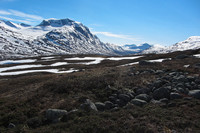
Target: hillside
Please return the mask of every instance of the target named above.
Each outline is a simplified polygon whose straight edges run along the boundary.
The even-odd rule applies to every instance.
[[[116,57],[91,55],[60,55],[41,57],[35,57],[12,60],[0,61],[0,130],[2,133],[17,132],[43,132],[63,132],[76,133],[80,132],[85,133],[106,133],[104,132],[114,133],[118,132],[122,133],[133,132],[138,133],[145,132],[151,133],[155,132],[198,133],[200,130],[200,74],[200,49],[193,50],[163,54],[152,54],[137,56]]]

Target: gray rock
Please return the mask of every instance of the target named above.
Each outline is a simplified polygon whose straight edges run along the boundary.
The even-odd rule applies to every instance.
[[[48,120],[54,123],[59,122],[62,116],[63,116],[68,113],[67,112],[66,110],[56,109],[49,109],[47,110],[46,111],[46,116],[47,120]]]
[[[116,103],[119,107],[122,107],[126,105],[128,103],[122,100],[118,99],[117,98]]]
[[[15,124],[11,123],[9,123],[8,128],[15,128]]]
[[[171,76],[177,76],[179,74],[176,72],[172,72],[168,74]]]
[[[117,97],[113,96],[109,96],[109,98],[108,98],[111,102],[116,103]]]
[[[184,83],[179,83],[174,87],[179,88],[185,88],[185,87]]]
[[[152,91],[151,90],[150,88],[138,88],[135,90],[136,94],[136,95],[143,94],[148,94]]]
[[[104,111],[105,109],[105,104],[100,102],[96,102],[95,105],[99,111]]]
[[[197,99],[200,99],[200,90],[193,90],[189,91],[189,94],[188,95],[193,97]]]
[[[195,77],[191,76],[187,76],[188,81],[190,82],[195,81]]]
[[[61,119],[62,122],[66,122],[74,118],[78,115],[78,109],[75,109],[68,112],[68,113],[64,115]]]
[[[151,99],[149,95],[145,94],[141,94],[135,97],[137,99],[143,100],[147,102],[149,102]]]
[[[162,88],[164,87],[160,88],[154,91],[153,93],[153,97],[155,100],[159,100],[163,98],[165,98],[169,99],[170,97],[170,91],[166,88]]]
[[[176,103],[172,102],[173,103],[170,103],[169,102],[168,107],[176,107]]]
[[[113,108],[114,106],[114,105],[111,101],[107,101],[103,103],[105,104],[105,109],[107,109],[108,110]]]
[[[168,102],[169,104],[169,100],[167,98],[163,98],[159,100],[159,102],[167,104]]]
[[[127,95],[131,98],[129,99],[133,99],[135,94],[134,95],[131,93],[127,93],[126,95]]]
[[[182,59],[190,57],[188,56],[190,55],[181,54],[183,55],[179,55],[174,58],[178,59]]]
[[[164,84],[162,81],[163,80],[158,80],[153,83],[153,87],[158,88],[162,87]]]
[[[135,105],[140,106],[140,107],[146,104],[147,104],[147,102],[143,100],[137,99],[133,99],[133,101],[132,99],[130,103],[134,104]]]
[[[170,99],[172,100],[176,99],[180,99],[184,97],[178,93],[170,93]]]
[[[175,92],[186,94],[186,96],[189,92],[190,91],[186,88],[179,88],[181,87],[177,88],[177,91]]]
[[[161,104],[161,102],[157,100],[152,99],[151,102],[151,103],[156,104]]]
[[[119,96],[118,96],[120,100],[124,101],[125,102],[129,102],[131,99],[128,95],[124,94],[119,94]]]
[[[200,79],[195,79],[195,81],[193,81],[197,84],[200,84]]]
[[[193,66],[196,68],[200,68],[200,63],[198,63]]]
[[[156,63],[152,62],[151,62],[144,60],[140,61],[139,60],[139,65],[152,65]]]
[[[85,103],[81,104],[80,108],[86,111],[92,111],[90,110],[97,111],[98,111],[95,105],[90,99],[86,99]]]
[[[187,82],[187,78],[183,75],[179,75],[181,76],[174,77],[174,81],[181,82]]]
[[[161,74],[165,72],[162,70],[158,70],[154,73],[159,74]]]

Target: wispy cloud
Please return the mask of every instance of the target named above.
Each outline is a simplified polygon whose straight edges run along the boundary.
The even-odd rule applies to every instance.
[[[10,2],[15,1],[17,0],[0,0],[0,2]]]
[[[32,24],[34,22],[30,21],[23,20],[17,19],[13,19],[8,17],[0,16],[1,19],[5,19],[6,20],[19,22],[28,24]]]
[[[12,15],[25,18],[29,18],[35,20],[41,20],[44,19],[40,16],[28,14],[18,11],[14,10],[9,10]]]
[[[11,15],[11,13],[7,11],[1,10],[0,9],[0,14],[3,15]]]
[[[43,20],[43,17],[37,15],[29,14],[19,11],[10,9],[11,10],[0,10],[0,16],[1,14],[0,18],[12,21],[20,22],[30,24],[32,24],[39,21]]]
[[[129,35],[117,34],[116,34],[109,32],[98,32],[94,31],[93,33],[95,34],[99,34],[110,37],[118,38],[130,40],[135,41],[141,41],[137,38],[135,38]]]

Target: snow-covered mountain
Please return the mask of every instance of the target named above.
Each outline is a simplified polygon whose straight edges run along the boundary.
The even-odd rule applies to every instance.
[[[153,46],[147,43],[145,43],[143,44],[138,45],[134,44],[127,44],[122,47],[123,49],[130,53],[138,53],[148,49],[152,47]]]
[[[69,19],[59,19],[61,20],[53,19],[47,19],[49,20],[44,20],[38,25],[33,27],[29,25],[23,24],[18,24],[8,21],[0,20],[0,53],[1,57],[24,56],[46,55],[55,54],[98,54],[115,55],[120,53],[124,53],[124,51],[121,47],[114,45],[104,43],[99,40],[97,36],[93,35],[88,28],[79,22],[74,21]]]
[[[166,46],[156,45],[142,52],[143,53],[168,53],[177,51],[181,51],[195,49],[200,49],[200,36],[192,36],[190,37],[184,41],[179,42],[171,46],[166,47],[168,46]]]

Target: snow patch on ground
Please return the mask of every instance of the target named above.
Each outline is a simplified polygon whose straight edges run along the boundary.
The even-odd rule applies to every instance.
[[[45,60],[54,59],[56,57],[41,57],[41,60]]]
[[[125,64],[123,65],[118,66],[120,67],[125,66],[136,65],[134,64],[139,64],[139,62],[134,62],[132,63]]]
[[[0,68],[0,73],[6,71],[12,70],[23,69],[34,68],[43,67],[47,65],[17,65],[19,66],[6,67]]]
[[[98,64],[102,62],[100,61],[106,60],[110,60],[114,61],[125,60],[135,59],[143,57],[144,56],[136,56],[132,57],[112,57],[108,58],[96,57],[86,57],[82,58],[78,57],[72,58],[67,58],[64,60],[94,60],[86,63],[81,63],[83,62],[79,63],[73,63],[76,64],[80,64],[89,65]]]
[[[115,57],[105,58],[105,59],[117,61],[122,60],[128,60],[135,59],[143,57],[144,56],[136,56],[132,57]]]
[[[185,65],[183,67],[187,68],[191,65]]]
[[[171,58],[166,58],[164,59],[160,59],[152,60],[148,60],[146,61],[153,62],[163,62],[165,60],[171,60]]]
[[[30,63],[38,61],[35,59],[26,59],[24,60],[8,60],[0,61],[0,65],[11,64],[15,64],[26,63]]]
[[[51,66],[60,66],[70,64],[66,62],[58,62],[50,65]]]
[[[200,54],[195,54],[197,55],[192,55],[198,58],[200,58]]]
[[[22,71],[8,72],[0,73],[0,76],[4,76],[15,75],[25,74],[30,73],[45,72],[54,73],[70,73],[78,71],[79,70],[76,70],[72,68],[66,71],[60,71],[57,69],[50,69],[36,70],[26,70]]]

